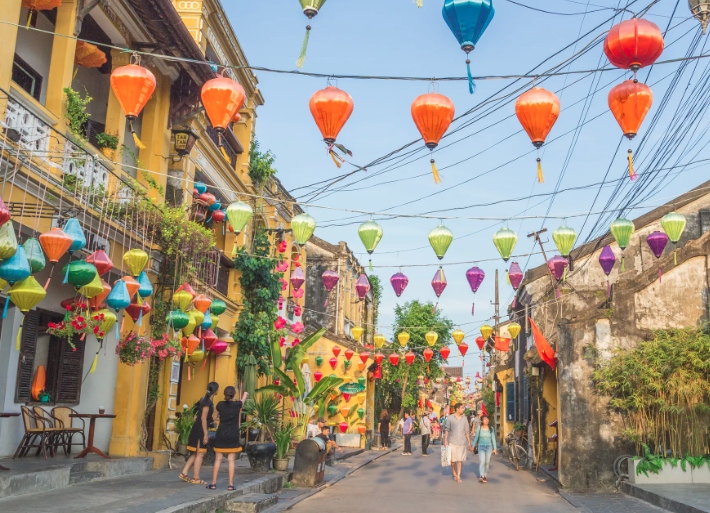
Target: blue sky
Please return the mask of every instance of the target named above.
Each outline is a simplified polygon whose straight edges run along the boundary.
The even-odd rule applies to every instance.
[[[317,205],[306,209],[320,222],[315,234],[331,242],[346,241],[364,263],[368,260],[357,234],[357,225],[370,217],[336,210],[339,208],[414,214],[484,203],[494,204],[442,213],[446,216],[511,218],[506,224],[519,234],[515,255],[531,253],[534,244],[525,235],[544,226],[551,231],[562,224],[562,220],[513,219],[521,215],[569,216],[567,223],[579,231],[585,219],[576,215],[590,211],[598,186],[558,194],[550,206],[550,196],[526,197],[553,192],[568,154],[569,158],[560,189],[600,183],[611,163],[608,181],[626,176],[625,158],[628,145],[607,106],[607,92],[631,74],[617,70],[602,73],[559,76],[547,80],[543,86],[559,93],[563,110],[542,152],[545,183],[536,183],[535,151],[514,115],[514,100],[441,142],[444,147],[434,154],[444,183],[435,185],[430,174],[429,151],[420,151],[414,160],[393,169],[378,165],[338,185],[354,185],[313,201]],[[424,8],[418,10],[411,0],[329,0],[314,20],[304,72],[331,74],[434,77],[465,76],[465,56],[441,16],[442,0],[424,0]],[[536,72],[564,62],[612,25],[609,21],[573,47],[562,49],[615,13],[604,8],[632,3],[631,9],[644,9],[652,0],[522,0],[522,4],[567,15],[538,13],[505,0],[494,0],[496,15],[471,56],[473,75],[526,74],[544,59],[561,50]],[[256,72],[266,103],[258,112],[257,136],[263,148],[275,152],[279,180],[290,190],[337,176],[353,167],[336,168],[329,157],[307,106],[311,94],[326,86],[326,79]],[[494,220],[445,219],[456,238],[443,261],[448,285],[438,304],[467,334],[467,341],[472,347],[480,325],[491,320],[495,269],[500,270],[501,308],[504,312],[512,297],[512,288],[505,281],[505,265],[492,244],[492,234],[506,223]],[[410,105],[415,97],[430,90],[426,81],[340,80],[336,84],[354,97],[355,111],[337,139],[354,152],[353,162],[362,166],[420,137],[410,117]],[[392,310],[397,301],[388,281],[400,266],[411,281],[399,302],[414,299],[436,301],[430,282],[439,263],[427,240],[427,233],[439,223],[437,219],[375,217],[384,229],[384,236],[372,258],[376,273],[386,285],[380,312],[380,331],[391,338]],[[284,70],[294,70],[307,21],[297,0],[222,0],[251,65]],[[700,25],[690,17],[685,0],[661,0],[645,16],[664,30],[671,23],[662,60],[684,56]],[[708,179],[704,166],[690,166],[653,185],[651,194],[628,216],[633,218]],[[479,80],[477,94],[469,95],[466,82],[438,82],[438,91],[452,98],[458,116],[481,103],[513,80]],[[689,91],[707,63],[692,63],[643,152],[637,153],[637,172],[644,173],[644,155],[657,145],[691,74]],[[638,139],[651,119],[678,64],[665,64],[639,73],[639,78],[653,87],[655,101]],[[706,125],[699,119],[692,146],[678,160],[683,163],[708,157]],[[471,316],[472,295],[464,273],[477,260],[495,259],[478,264],[487,274],[476,296],[476,316]],[[608,66],[600,44],[563,70],[587,70]],[[526,270],[544,263],[541,255],[513,258]],[[468,355],[466,375],[481,368],[476,351]],[[602,210],[613,189],[602,187],[594,211]],[[459,364],[458,352],[453,348],[450,364]],[[705,52],[705,36],[693,54]],[[586,121],[574,140],[574,130],[582,118]],[[469,116],[452,125],[451,130],[474,118]],[[556,253],[548,235],[547,252]],[[513,87],[532,84],[528,78]],[[300,199],[305,189],[293,192]],[[589,235],[589,222],[582,237]],[[637,150],[637,139],[629,147]]]

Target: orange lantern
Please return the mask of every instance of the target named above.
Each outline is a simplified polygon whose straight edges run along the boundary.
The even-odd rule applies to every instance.
[[[27,26],[29,27],[31,23],[33,13],[40,10],[51,10],[61,6],[63,0],[22,0],[21,5],[24,8],[28,9],[29,11],[27,22]]]
[[[653,97],[651,89],[646,85],[633,80],[627,80],[616,86],[609,92],[608,99],[609,107],[626,137],[630,140],[634,138],[637,134],[639,129],[652,105]],[[635,181],[636,175],[633,167],[632,150],[628,149],[628,163],[630,179]]]
[[[104,65],[107,61],[106,54],[95,45],[82,41],[77,41],[74,59],[75,64],[88,68],[98,68]]]
[[[189,356],[193,354],[195,350],[199,347],[200,343],[200,339],[193,334],[188,337],[187,338],[187,356]]]
[[[529,136],[534,146],[539,150],[557,120],[560,113],[560,103],[559,99],[555,94],[540,87],[533,87],[532,89],[524,93],[517,99],[515,107],[516,115],[521,124]],[[541,159],[538,154],[537,160],[538,168],[538,183],[544,182],[541,164]]]
[[[124,276],[121,280],[125,282],[128,293],[130,298],[134,297],[140,288],[140,284],[131,276]]]
[[[340,167],[339,158],[333,150],[333,146],[339,133],[349,118],[353,111],[354,107],[354,103],[350,95],[346,92],[334,86],[329,85],[325,89],[317,91],[311,98],[309,104],[310,110],[324,140],[328,146],[328,151],[336,165]]]
[[[411,105],[411,115],[427,147],[431,150],[437,147],[439,142],[449,127],[454,117],[455,111],[453,102],[447,97],[438,93],[429,93],[418,96]],[[430,161],[432,166],[432,171],[435,183],[441,182],[433,157]]]
[[[221,135],[232,121],[235,116],[241,109],[244,104],[246,97],[243,87],[235,81],[229,78],[220,76],[206,82],[203,86],[201,92],[201,99],[210,122],[217,133]]]
[[[146,149],[139,139],[133,127],[133,122],[143,109],[155,90],[157,83],[155,77],[151,71],[139,65],[139,60],[137,56],[134,56],[134,63],[116,68],[111,74],[110,81],[112,90],[117,99],[129,122],[129,127],[137,147],[141,149]]]
[[[622,69],[631,69],[635,75],[638,69],[653,64],[662,53],[664,48],[663,34],[658,26],[647,20],[635,17],[618,23],[611,28],[604,41],[604,51],[611,64]]]
[[[47,289],[53,273],[54,266],[69,249],[73,242],[72,238],[65,234],[61,228],[55,227],[48,232],[40,234],[38,238],[41,246],[52,265],[50,271],[50,275],[44,286],[45,290]]]
[[[89,306],[95,310],[100,309],[100,307],[103,302],[108,296],[111,290],[111,287],[105,280],[101,279],[101,283],[104,290],[99,294],[89,299]]]
[[[193,304],[196,309],[204,314],[210,307],[213,301],[207,297],[207,296],[203,294],[198,294],[193,300]]]
[[[366,426],[362,424],[361,424],[357,427],[359,435],[365,435],[366,431]]]

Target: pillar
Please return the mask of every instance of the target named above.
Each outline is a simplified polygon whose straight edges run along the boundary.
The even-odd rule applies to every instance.
[[[116,386],[114,405],[114,412],[117,418],[114,419],[109,451],[112,456],[135,456],[141,452],[140,443],[142,418],[145,410],[148,378],[150,361],[133,366],[119,364]]]
[[[4,22],[2,25],[3,38],[6,43],[0,46],[0,88],[8,92],[10,89],[13,62],[18,31],[18,27],[7,23],[12,23],[17,24],[20,22],[21,2],[16,1],[7,3],[0,11],[0,22]]]
[[[73,37],[76,21],[76,0],[64,0],[61,6],[57,8],[57,18],[53,42],[49,75],[47,81],[47,88],[46,107],[53,114],[59,118],[63,118],[64,112],[64,94],[63,89],[71,86],[73,76],[76,41]]]
[[[169,155],[170,133],[167,127],[170,105],[170,95],[171,81],[169,77],[162,76],[153,70],[156,75],[157,85],[155,92],[143,110],[141,128],[141,141],[146,148],[139,151],[140,169],[136,176],[137,180],[150,188],[144,174],[153,181],[164,190],[167,183],[167,160],[163,157]],[[159,195],[149,192],[148,196],[155,199]],[[147,170],[156,171],[157,175],[147,171],[140,170]]]

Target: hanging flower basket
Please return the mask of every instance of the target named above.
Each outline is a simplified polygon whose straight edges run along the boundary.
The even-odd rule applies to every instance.
[[[104,319],[104,314],[100,313],[92,313],[88,311],[86,303],[74,303],[66,306],[67,312],[64,320],[58,323],[49,322],[47,326],[47,333],[61,339],[65,339],[72,349],[77,350],[73,341],[74,335],[79,335],[83,338],[88,334],[95,334],[100,340],[105,335],[100,326]]]
[[[134,332],[129,332],[126,336],[121,339],[116,348],[116,353],[121,363],[132,366],[142,362],[152,357],[155,353],[155,347],[150,340],[145,337],[139,336]]]
[[[166,332],[161,338],[150,340],[154,350],[154,354],[161,362],[167,360],[180,359],[183,355],[183,349],[179,338],[169,337]]]

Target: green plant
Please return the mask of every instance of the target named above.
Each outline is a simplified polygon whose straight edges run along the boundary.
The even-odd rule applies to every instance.
[[[293,483],[289,481],[290,482],[285,483],[283,486],[284,489],[291,489],[295,487]]]
[[[296,426],[292,424],[283,424],[275,429],[273,435],[274,442],[277,448],[275,458],[278,459],[285,459],[289,451],[292,437],[296,429]]]
[[[247,420],[243,425],[247,428],[259,429],[259,443],[265,443],[267,431],[272,440],[274,438],[273,431],[278,424],[281,417],[279,409],[280,407],[280,401],[276,398],[274,394],[261,392],[254,398],[248,399],[244,407],[244,413],[247,414]]]
[[[188,444],[189,435],[196,418],[187,405],[183,405],[183,411],[177,413],[177,419],[175,422],[175,430],[178,434],[179,442],[184,445]]]
[[[119,361],[127,365],[132,366],[142,362],[153,356],[154,352],[154,347],[149,339],[143,336],[139,336],[134,332],[128,332],[119,342],[116,347],[116,353],[119,357]]]
[[[112,134],[107,132],[96,134],[96,141],[99,149],[106,148],[116,150],[118,146],[119,139],[117,135]]]
[[[248,174],[257,192],[260,192],[271,177],[276,174],[276,170],[272,167],[276,157],[269,150],[264,153],[259,150],[259,143],[255,138],[250,145],[249,154],[249,165]]]
[[[86,111],[86,107],[93,100],[86,92],[83,98],[78,92],[69,87],[63,89],[65,100],[65,118],[68,126],[71,132],[79,141],[83,142],[85,138],[84,132],[86,124],[90,116]]]

